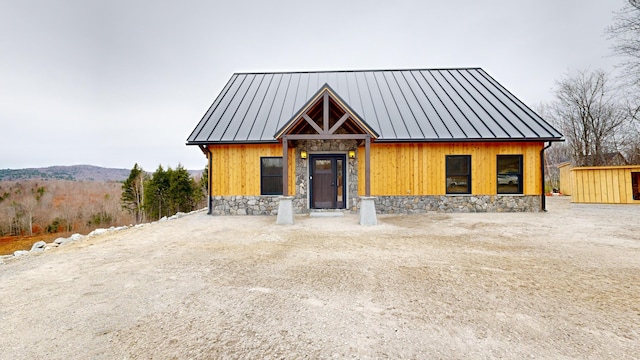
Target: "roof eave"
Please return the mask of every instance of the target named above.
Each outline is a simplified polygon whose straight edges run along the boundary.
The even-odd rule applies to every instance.
[[[550,137],[542,137],[538,138],[436,138],[414,139],[398,139],[380,138],[375,141],[379,143],[387,142],[400,143],[423,142],[440,142],[438,143],[447,142],[562,142],[566,140],[564,138]]]

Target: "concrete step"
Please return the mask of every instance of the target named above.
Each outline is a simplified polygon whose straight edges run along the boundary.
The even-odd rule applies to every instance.
[[[344,215],[344,211],[336,210],[328,211],[311,211],[309,215],[311,217],[343,217]]]

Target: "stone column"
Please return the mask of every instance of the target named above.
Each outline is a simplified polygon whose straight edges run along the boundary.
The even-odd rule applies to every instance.
[[[360,197],[360,225],[377,225],[377,220],[375,206],[375,197]]]
[[[277,224],[283,225],[292,224],[294,223],[293,210],[293,205],[292,201],[294,197],[292,196],[283,196],[279,198],[278,212],[277,215]]]

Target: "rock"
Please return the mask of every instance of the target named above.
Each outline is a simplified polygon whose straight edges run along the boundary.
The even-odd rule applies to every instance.
[[[46,246],[46,242],[44,241],[39,241],[35,243],[32,246],[31,250],[32,252],[37,251],[43,251],[45,246]]]
[[[24,256],[29,254],[29,251],[23,250],[17,250],[19,251],[15,251],[13,255],[16,257]]]
[[[109,231],[107,230],[109,229],[98,228],[100,229],[96,229],[88,234],[88,236],[94,236],[103,234]]]
[[[44,248],[44,250],[48,250],[52,248],[55,248],[59,247],[59,244],[55,243],[48,243]]]
[[[72,235],[69,238],[70,241],[76,241],[81,239],[85,236],[77,233]]]
[[[59,245],[64,243],[67,242],[67,238],[64,238],[60,237],[56,239],[55,238],[54,243]]]

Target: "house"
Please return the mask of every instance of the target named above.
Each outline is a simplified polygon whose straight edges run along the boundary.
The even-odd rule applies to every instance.
[[[563,140],[560,133],[480,68],[250,73],[234,74],[189,136],[186,144],[198,146],[209,160],[209,210],[211,214],[277,214],[280,199],[290,199],[293,214],[325,209],[342,209],[357,211],[362,204],[371,202],[375,213],[418,213],[428,211],[460,212],[495,211],[537,211],[544,208],[542,152],[553,142]]]

